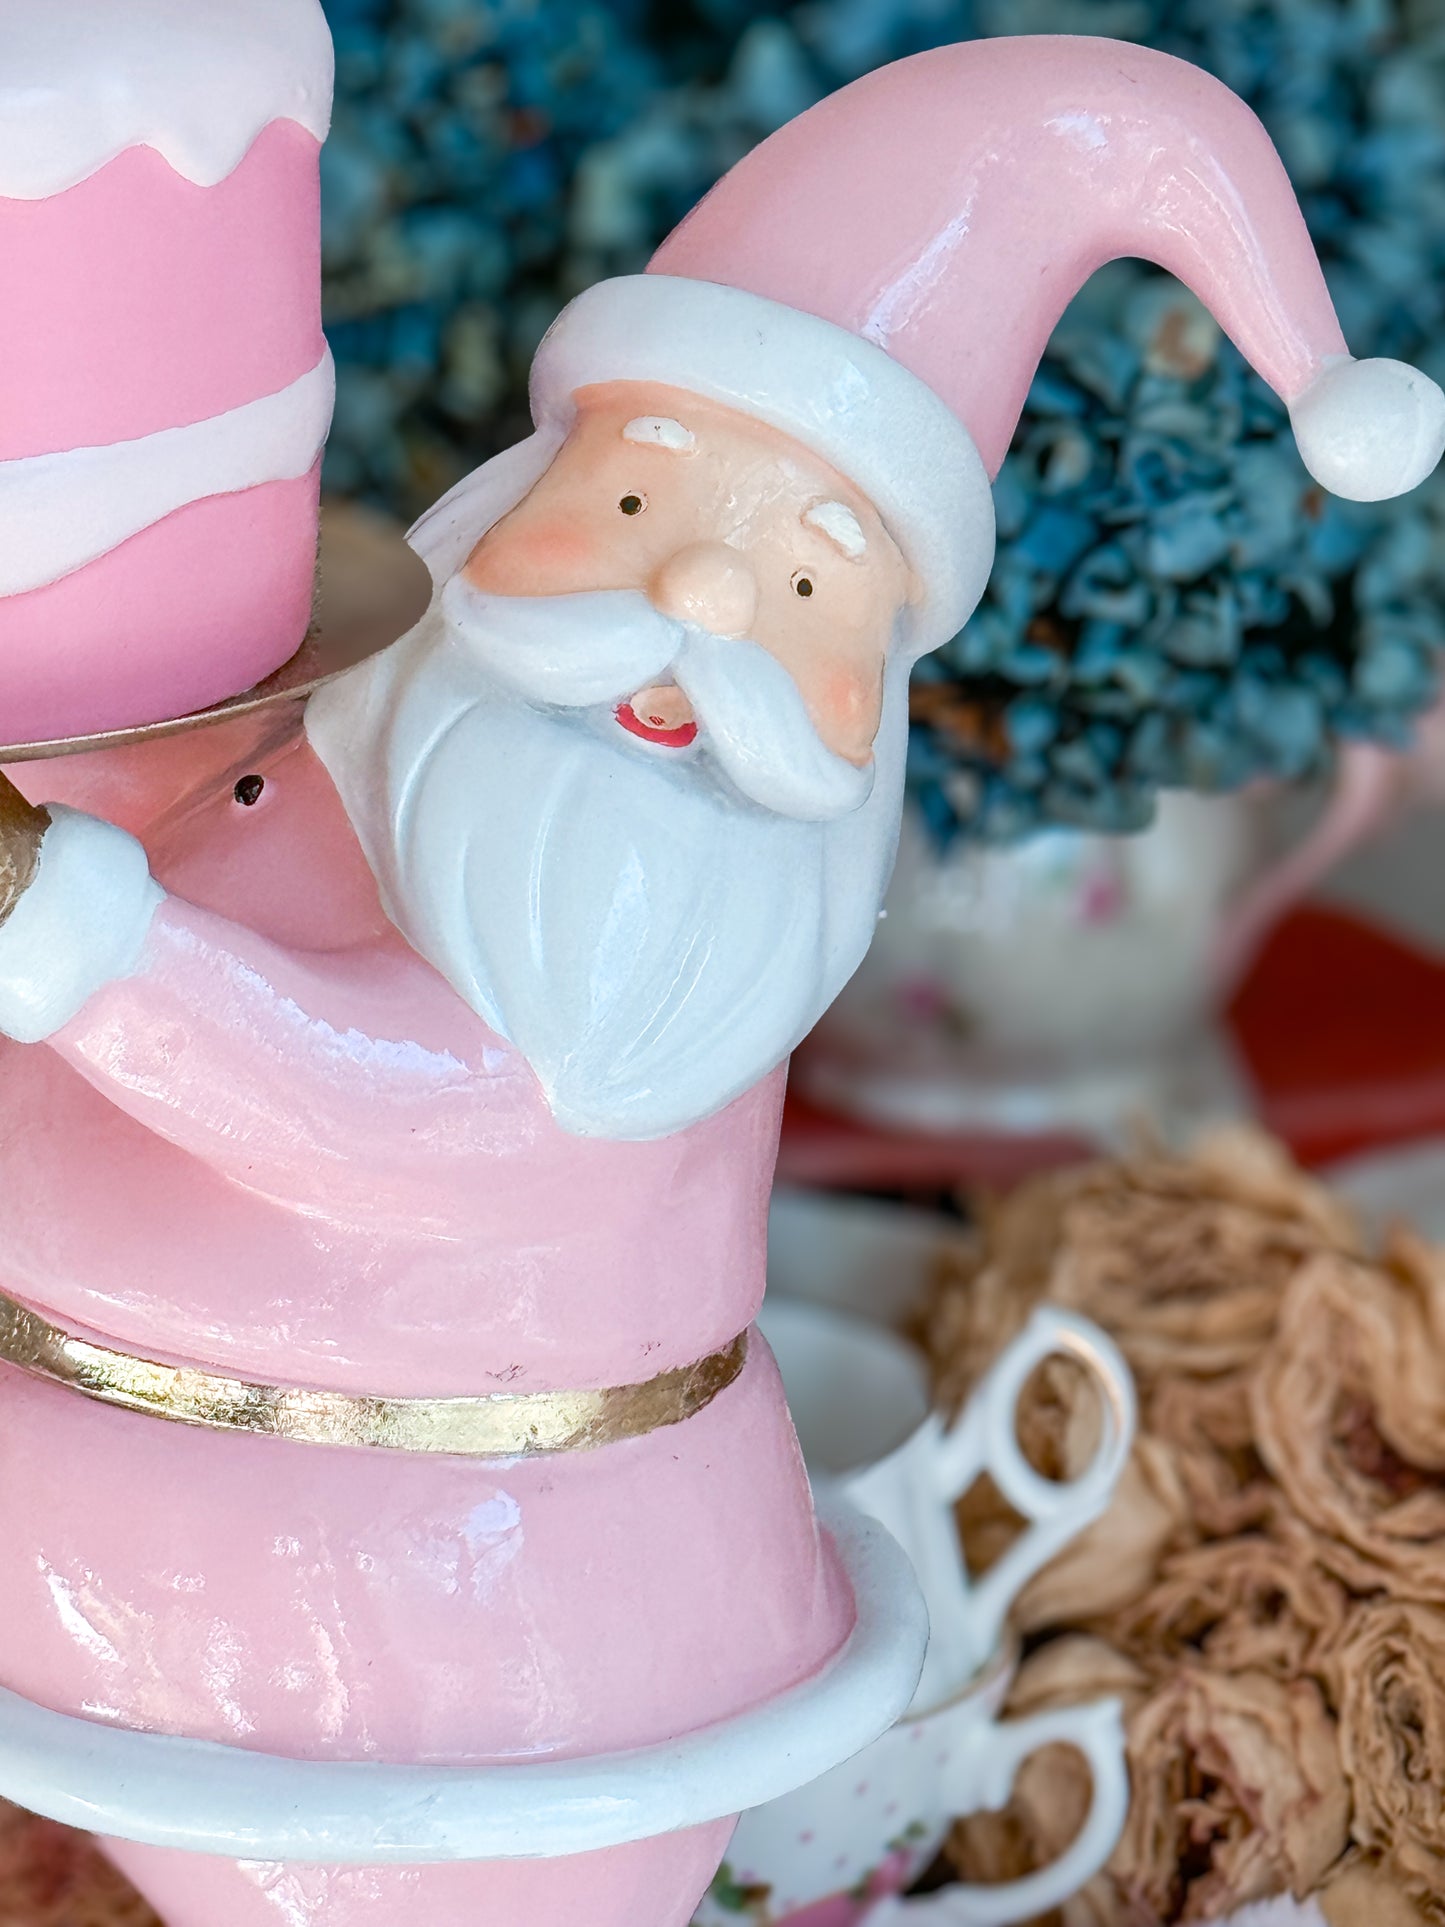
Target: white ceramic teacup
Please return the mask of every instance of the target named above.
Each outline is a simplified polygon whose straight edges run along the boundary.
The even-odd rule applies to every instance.
[[[1253,1114],[1251,1083],[1221,1016],[1229,998],[1275,924],[1335,865],[1387,823],[1403,788],[1399,759],[1368,745],[1350,745],[1340,759],[1329,801],[1308,833],[1278,852],[1277,798],[1261,786],[1223,797],[1165,793],[1150,828],[1124,837],[1060,827],[1000,848],[962,837],[940,852],[916,811],[906,813],[884,919],[866,959],[796,1059],[796,1085],[817,1102],[885,1129],[1016,1136],[1062,1132],[1114,1147],[1127,1141],[1142,1114],[1181,1138],[1211,1122]]]
[[[930,1406],[925,1363],[916,1348],[890,1330],[816,1304],[769,1296],[760,1323],[779,1364],[805,1457],[814,1480],[837,1480],[849,1501],[882,1522],[908,1553],[922,1585],[931,1620],[929,1656],[911,1711],[926,1711],[961,1692],[1000,1649],[1009,1608],[1028,1580],[1106,1510],[1132,1445],[1136,1416],[1133,1380],[1118,1348],[1096,1325],[1062,1309],[1043,1305],[990,1369],[952,1425]],[[1092,1463],[1072,1482],[1053,1481],[1033,1470],[1017,1441],[1016,1410],[1025,1385],[1040,1362],[1057,1355],[1073,1357],[1090,1373],[1102,1411],[1099,1443]],[[958,1501],[985,1471],[1028,1525],[1000,1560],[980,1579],[968,1573],[953,1511]]]
[[[1019,1721],[997,1718],[1014,1672],[1005,1627],[1008,1608],[1026,1580],[1105,1510],[1132,1442],[1136,1408],[1129,1370],[1111,1341],[1084,1319],[1043,1307],[993,1366],[951,1428],[930,1407],[924,1361],[914,1347],[884,1328],[799,1299],[769,1298],[760,1322],[781,1368],[810,1471],[887,1525],[916,1564],[933,1625],[928,1660],[910,1714],[860,1756],[786,1798],[744,1815],[723,1869],[695,1917],[699,1927],[854,1927],[918,1878],[958,1816],[1003,1805],[1022,1760],[1052,1741],[1074,1744],[1090,1761],[1094,1799],[1082,1830],[1058,1861],[1019,1882],[947,1889],[948,1918],[973,1927],[997,1927],[1047,1910],[1076,1890],[1103,1865],[1123,1825],[1128,1799],[1121,1710],[1116,1700],[1050,1710]],[[1041,1360],[1059,1354],[1076,1357],[1096,1380],[1102,1415],[1100,1446],[1082,1477],[1067,1484],[1050,1481],[1031,1468],[1017,1441],[1016,1407],[1025,1383]],[[955,1502],[984,1470],[1030,1524],[982,1580],[968,1575],[953,1515]]]
[[[1088,1759],[1093,1781],[1092,1804],[1082,1829],[1059,1860],[1024,1878],[995,1885],[954,1885],[928,1902],[939,1918],[960,1927],[1000,1927],[1044,1913],[1073,1894],[1102,1867],[1122,1831],[1129,1795],[1121,1707],[1116,1699],[1048,1710],[1019,1720],[996,1717],[1014,1676],[1011,1654],[954,1700],[924,1716],[907,1716],[862,1754],[801,1789],[742,1817],[722,1869],[695,1916],[695,1927],[870,1927],[890,1916],[903,1921],[913,1903],[896,1900],[930,1864],[957,1816],[1003,1806],[1022,1761],[1048,1743],[1076,1746]]]

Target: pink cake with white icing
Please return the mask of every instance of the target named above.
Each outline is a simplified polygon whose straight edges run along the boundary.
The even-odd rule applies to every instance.
[[[319,152],[329,121],[334,57],[320,0],[0,0],[0,612],[0,742],[37,741],[181,716],[249,688],[295,654],[310,624],[321,460],[335,381],[320,322]]]

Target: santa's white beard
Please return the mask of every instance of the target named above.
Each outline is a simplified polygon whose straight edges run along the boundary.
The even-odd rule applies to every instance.
[[[479,597],[459,584],[397,645],[312,698],[307,731],[339,789],[395,925],[479,1015],[527,1057],[559,1122],[578,1134],[645,1140],[683,1128],[747,1090],[788,1056],[856,969],[870,941],[895,847],[906,735],[906,668],[892,670],[872,770],[857,772],[820,745],[790,679],[761,650],[684,632],[633,594],[541,598]],[[686,753],[656,748],[623,733],[614,704],[674,670],[699,716],[699,743]],[[772,701],[747,701],[751,676]]]

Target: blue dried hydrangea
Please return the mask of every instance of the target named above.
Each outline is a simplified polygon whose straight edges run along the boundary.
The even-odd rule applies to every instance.
[[[525,428],[525,371],[542,330],[565,298],[602,275],[637,270],[665,232],[738,155],[824,93],[884,61],[978,32],[1090,31],[1138,39],[1197,60],[1254,104],[1286,157],[1355,352],[1397,355],[1445,377],[1445,41],[1412,24],[1402,0],[817,0],[789,8],[723,0],[325,0],[338,44],[338,111],[324,166],[328,329],[344,372],[328,480],[409,513]],[[1301,777],[1319,769],[1341,737],[1399,742],[1431,695],[1445,626],[1445,485],[1379,507],[1342,504],[1314,487],[1300,464],[1282,408],[1177,283],[1132,263],[1097,276],[1068,313],[1041,368],[997,488],[1000,556],[981,609],[956,641],[919,666],[914,691],[912,787],[937,834],[1012,837],[1051,822],[1125,831],[1147,823],[1160,786],[1226,789],[1260,776]]]
[[[964,828],[1003,838],[1052,821],[1120,831],[1147,823],[1159,786],[1226,789],[1263,775],[1290,779],[1318,771],[1338,738],[1404,742],[1412,718],[1434,695],[1436,655],[1445,634],[1445,493],[1438,479],[1401,503],[1346,505],[1316,489],[1300,465],[1283,408],[1177,283],[1129,263],[1096,278],[1058,330],[999,483],[1000,559],[982,607],[960,637],[918,671],[913,748],[915,793],[942,838]],[[1121,29],[1212,68],[1254,104],[1280,145],[1302,198],[1347,334],[1357,352],[1398,355],[1445,376],[1445,104],[1440,48],[1406,41],[1396,8],[1377,4],[1171,4],[1136,5]],[[1028,9],[1055,25],[1053,8]]]
[[[337,112],[322,163],[326,325],[342,374],[326,480],[338,492],[367,495],[409,516],[465,471],[526,431],[526,370],[543,331],[565,300],[601,276],[639,270],[663,235],[738,156],[826,89],[809,67],[789,26],[767,20],[765,8],[650,0],[325,0],[337,48]]]

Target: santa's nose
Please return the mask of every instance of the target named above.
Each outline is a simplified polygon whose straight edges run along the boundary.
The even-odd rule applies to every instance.
[[[677,619],[694,622],[720,636],[744,636],[753,622],[757,601],[757,584],[745,557],[722,542],[698,542],[676,551],[659,566],[648,586],[649,597],[660,611]]]

